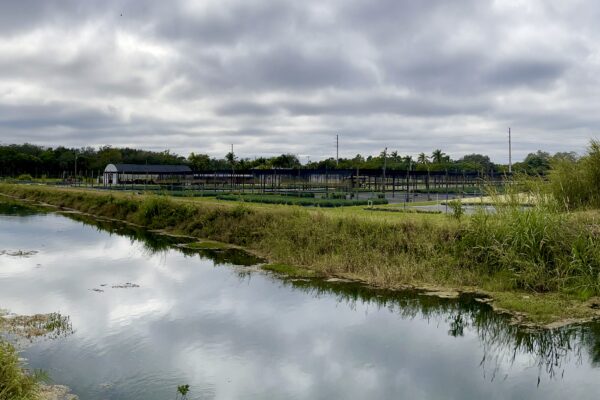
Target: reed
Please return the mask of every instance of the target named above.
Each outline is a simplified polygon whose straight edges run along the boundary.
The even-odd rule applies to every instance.
[[[549,192],[556,199],[563,210],[569,211],[580,209],[600,208],[600,141],[592,140],[585,155],[578,160],[562,159],[557,159],[553,161],[548,179],[549,183]]]
[[[14,347],[7,342],[0,341],[0,400],[37,400],[39,397],[39,391],[38,380],[35,374],[30,374],[24,370],[19,360],[18,354]]]

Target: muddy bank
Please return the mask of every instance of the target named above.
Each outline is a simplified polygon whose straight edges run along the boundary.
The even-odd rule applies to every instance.
[[[79,400],[79,397],[76,395],[71,393],[69,387],[62,385],[49,385],[41,384],[39,393],[40,397],[40,400]]]

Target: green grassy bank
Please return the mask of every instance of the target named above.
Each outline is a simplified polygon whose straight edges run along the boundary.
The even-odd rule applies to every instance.
[[[19,359],[17,351],[10,343],[0,340],[0,400],[35,400],[40,398],[38,380],[35,376],[26,372],[23,367]]]
[[[523,211],[507,205],[497,215],[479,214],[474,217],[453,218],[445,215],[412,215],[400,213],[369,213],[360,211],[308,210],[300,207],[239,203],[225,201],[177,199],[161,196],[91,191],[41,186],[0,184],[0,193],[138,224],[153,229],[165,229],[174,233],[201,237],[242,246],[276,263],[312,271],[310,275],[338,276],[361,280],[373,285],[389,288],[400,288],[411,285],[436,289],[483,290],[496,299],[496,306],[529,314],[530,321],[546,323],[566,318],[588,318],[596,315],[589,302],[599,293],[600,247],[595,239],[595,214],[586,214],[585,218],[552,211],[543,207]]]

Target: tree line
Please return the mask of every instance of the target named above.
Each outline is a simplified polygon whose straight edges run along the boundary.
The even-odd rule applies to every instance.
[[[478,172],[489,174],[507,172],[507,166],[493,163],[488,156],[481,154],[470,154],[454,160],[440,149],[436,149],[430,153],[421,153],[415,158],[409,155],[402,155],[397,151],[384,151],[377,155],[364,156],[359,154],[351,158],[330,158],[318,161],[309,161],[303,164],[295,154],[284,154],[273,157],[241,158],[230,152],[222,158],[217,158],[204,154],[191,153],[187,158],[167,150],[159,152],[137,149],[106,146],[98,148],[87,147],[83,148],[47,147],[27,144],[18,144],[0,145],[0,176],[16,176],[27,174],[36,177],[58,178],[72,176],[78,170],[78,175],[95,176],[102,172],[107,164],[114,163],[141,164],[161,164],[189,165],[194,171],[211,170],[237,170],[287,168],[328,169],[374,169],[432,171],[453,171]],[[524,160],[513,165],[513,171],[531,174],[544,174],[548,171],[553,160],[560,159],[577,160],[576,153],[557,153],[553,155],[540,151],[528,155]]]

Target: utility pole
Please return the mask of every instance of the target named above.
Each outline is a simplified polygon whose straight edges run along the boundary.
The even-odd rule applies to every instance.
[[[339,136],[340,135],[336,134],[336,166],[338,166],[339,162]]]
[[[79,153],[75,152],[75,166],[74,164],[75,185],[77,184],[77,162],[78,154]]]
[[[508,131],[509,149],[509,174],[512,173],[512,153],[511,134],[511,128],[509,127]]]
[[[231,147],[231,163],[232,168],[231,183],[231,191],[233,191],[234,181],[234,173],[235,175],[234,166],[234,161],[235,163],[234,154],[234,146],[232,142]]]
[[[409,202],[410,200],[409,193],[410,195],[410,175],[412,160],[409,160],[409,161],[406,178],[406,198],[405,203]]]
[[[385,147],[384,152],[384,156],[383,175],[383,192],[385,193],[386,176],[387,160],[387,147]]]

